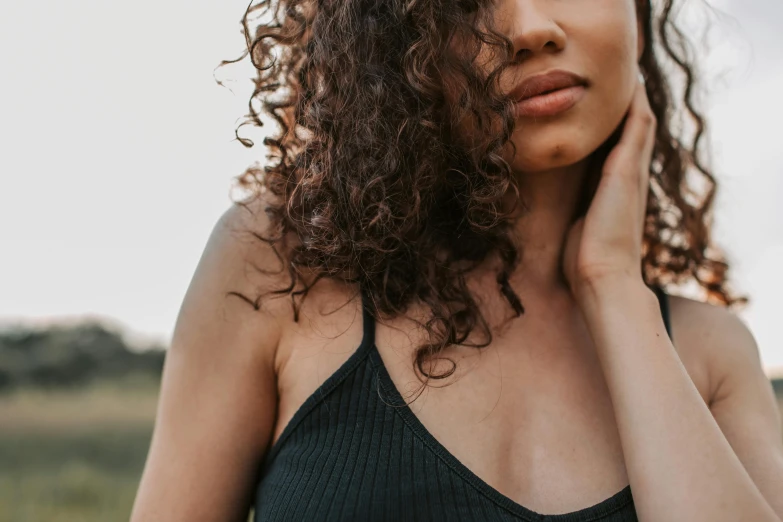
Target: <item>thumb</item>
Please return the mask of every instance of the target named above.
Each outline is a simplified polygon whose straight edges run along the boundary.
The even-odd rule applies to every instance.
[[[575,282],[577,258],[583,230],[585,218],[580,216],[571,227],[566,237],[563,253],[562,265],[564,274],[569,284],[573,286]]]

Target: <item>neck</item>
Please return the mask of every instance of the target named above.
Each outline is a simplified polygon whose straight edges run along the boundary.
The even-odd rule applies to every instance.
[[[561,260],[567,234],[581,206],[588,169],[588,161],[584,160],[576,164],[532,173],[518,173],[517,177],[520,195],[519,210],[514,229],[515,239],[519,245],[520,262],[511,280],[511,284],[542,295],[550,295],[568,291],[568,286],[562,274]]]

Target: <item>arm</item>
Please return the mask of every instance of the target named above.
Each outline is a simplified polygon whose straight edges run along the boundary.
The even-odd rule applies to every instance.
[[[226,293],[236,290],[253,299],[260,287],[271,283],[269,275],[262,277],[250,267],[249,262],[274,270],[280,265],[270,248],[241,230],[248,228],[261,231],[266,222],[262,210],[254,217],[240,206],[232,206],[219,220],[211,234],[181,306],[171,344],[166,356],[154,433],[131,517],[131,522],[164,521],[246,521],[259,464],[270,440],[275,420],[277,395],[274,368],[274,357],[281,333],[284,299],[273,299],[258,311],[242,300]]]
[[[679,328],[683,342],[693,346],[700,346],[704,352],[701,356],[708,362],[712,392],[709,406],[713,417],[752,479],[778,516],[783,518],[783,432],[780,415],[772,386],[762,367],[757,344],[750,331],[738,317],[725,309],[674,296],[671,300],[672,312],[682,323]]]
[[[712,307],[689,318],[691,335],[683,335],[683,342],[708,343],[699,348],[716,360],[712,366],[722,372],[711,411],[694,386],[666,332],[655,294],[635,279],[625,280],[615,278],[590,287],[582,293],[583,311],[596,346],[613,402],[627,467],[640,520],[736,521],[743,520],[779,522],[783,516],[783,442],[770,384],[761,370],[755,345],[750,334],[737,318],[727,311]],[[706,334],[698,338],[693,332]]]
[[[645,521],[728,521],[781,522],[782,514],[780,496],[783,469],[779,419],[773,410],[768,381],[765,388],[751,336],[727,312],[703,314],[708,319],[687,318],[703,332],[714,330],[719,334],[686,339],[685,350],[700,350],[723,362],[712,366],[721,372],[721,384],[712,403],[715,417],[697,390],[667,334],[655,293],[644,284],[641,270],[642,248],[650,189],[651,156],[655,141],[657,125],[642,78],[634,93],[620,139],[604,163],[599,184],[586,215],[576,221],[567,235],[562,267],[592,337],[613,404],[626,465],[639,518]]]

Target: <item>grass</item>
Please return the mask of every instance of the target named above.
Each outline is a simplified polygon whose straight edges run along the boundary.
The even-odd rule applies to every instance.
[[[87,522],[128,520],[147,452],[153,425],[158,388],[154,385],[124,385],[96,385],[86,389],[63,392],[24,391],[0,397],[0,484],[0,522]]]
[[[0,522],[111,522],[128,520],[147,452],[153,425],[158,391],[156,382],[124,382],[116,384],[98,384],[85,389],[62,392],[24,391],[0,397]],[[783,416],[783,396],[779,396],[779,405]]]
[[[0,522],[30,522],[35,521],[68,522],[119,521],[128,519],[148,446],[149,429],[140,429],[133,431],[97,431],[74,434],[45,433],[2,435],[0,439]]]

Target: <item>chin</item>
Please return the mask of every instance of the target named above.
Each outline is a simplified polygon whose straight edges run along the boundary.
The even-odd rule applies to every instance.
[[[508,162],[513,170],[520,172],[537,172],[560,168],[576,164],[586,159],[600,144],[585,143],[576,139],[568,139],[561,137],[560,139],[540,140],[527,140],[523,143],[516,142],[517,150],[516,156]]]

